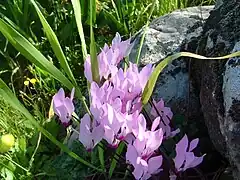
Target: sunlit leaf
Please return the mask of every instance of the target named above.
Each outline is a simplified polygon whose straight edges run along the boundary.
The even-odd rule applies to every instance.
[[[174,60],[180,57],[188,57],[205,60],[221,60],[230,58],[238,56],[240,56],[240,51],[233,53],[232,54],[220,57],[207,57],[199,55],[193,53],[185,52],[180,52],[170,56],[161,61],[154,70],[149,79],[146,86],[145,86],[142,97],[142,101],[143,105],[147,104],[152,94],[157,80],[159,75],[166,66]]]
[[[55,54],[60,63],[61,66],[65,72],[68,76],[69,78],[73,83],[76,88],[77,86],[77,84],[72,72],[67,61],[62,49],[56,35],[50,26],[45,18],[37,5],[34,0],[31,0],[32,3],[35,8],[44,29],[44,31],[48,39]]]
[[[64,75],[63,75],[61,71],[54,66],[51,62],[42,55],[40,51],[39,51],[26,39],[12,27],[4,21],[5,20],[0,19],[0,30],[2,33],[15,48],[24,56],[30,61],[40,68],[45,71],[60,82],[71,91],[74,86]],[[75,92],[77,97],[81,100],[82,100],[84,106],[87,111],[89,111],[86,104],[85,99],[80,90],[78,87],[75,87]]]
[[[93,27],[93,15],[94,11],[93,10],[93,6],[92,6],[95,0],[90,0],[90,41],[91,39],[90,48],[90,53],[91,65],[92,77],[93,81],[97,82],[98,83],[100,81],[99,70],[98,62],[97,57],[97,53],[95,40],[94,36]]]
[[[85,60],[87,56],[87,52],[86,43],[85,41],[83,28],[82,24],[81,9],[81,5],[79,0],[71,0],[73,7],[76,21],[78,29],[79,35],[81,40],[82,50],[84,60]]]

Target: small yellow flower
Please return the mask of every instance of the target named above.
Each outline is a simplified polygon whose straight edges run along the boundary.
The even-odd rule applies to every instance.
[[[38,81],[34,78],[33,77],[30,81],[33,85]]]
[[[27,80],[23,82],[25,83],[24,84],[25,86],[29,86],[29,81]]]
[[[14,136],[11,134],[6,134],[2,136],[0,140],[0,153],[4,153],[8,151],[14,146],[15,140]]]

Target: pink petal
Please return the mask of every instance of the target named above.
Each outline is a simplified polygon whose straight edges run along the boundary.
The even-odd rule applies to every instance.
[[[191,141],[189,147],[189,151],[188,149],[189,152],[195,149],[196,148],[199,141],[199,138],[197,138]]]
[[[160,123],[160,117],[157,117],[153,122],[152,124],[151,131],[155,131],[159,125]]]
[[[91,82],[92,82],[92,77],[91,66],[90,57],[89,54],[85,61],[84,66],[84,74],[88,81]]]
[[[130,133],[126,135],[124,139],[128,144],[133,144],[133,143],[135,139],[134,135],[131,133]]]
[[[150,152],[154,152],[157,148],[158,149],[162,142],[163,137],[163,133],[162,129],[160,129],[158,130],[153,132],[149,131],[149,136],[146,146]]]
[[[172,109],[168,107],[164,107],[164,109],[163,110],[165,115],[167,116],[168,120],[170,119],[171,120],[173,116],[173,114],[171,110]]]
[[[191,164],[195,159],[194,153],[190,152],[187,152],[185,155],[185,162],[183,170],[184,171],[189,168]]]
[[[185,152],[183,153],[187,152],[188,144],[188,138],[186,134],[185,134],[183,138],[176,144],[176,150],[178,151]]]
[[[74,106],[71,99],[67,97],[66,99],[65,97],[64,104],[68,112],[68,116],[71,117],[71,116],[74,111]]]
[[[59,118],[61,122],[62,123],[67,124],[70,120],[68,117],[68,111],[66,107],[66,106],[63,105],[58,107],[53,111],[59,116]]]
[[[157,157],[153,157],[148,160],[148,172],[151,174],[155,174],[161,166],[162,164],[162,159],[163,161],[162,156],[155,156]]]
[[[145,140],[141,141],[138,139],[136,139],[133,144],[133,145],[136,149],[139,155],[140,154],[143,152],[146,145],[146,141]]]
[[[122,107],[122,102],[120,98],[116,98],[113,103],[113,108],[114,108],[116,112],[120,112]]]
[[[104,138],[109,144],[113,144],[114,140],[114,134],[113,130],[109,127],[108,126],[104,126],[104,132],[105,130]]]
[[[188,139],[186,135],[176,144],[176,156],[174,160],[176,169],[179,171],[184,162],[185,158],[185,154],[188,146]]]
[[[200,157],[196,157],[196,155],[194,161],[192,161],[192,162],[189,166],[188,168],[192,168],[197,166],[202,163],[203,159],[205,155],[204,155]]]
[[[94,118],[98,120],[101,114],[101,111],[99,107],[94,107],[92,104],[90,107],[90,110]]]
[[[79,138],[80,142],[84,145],[85,148],[89,150],[90,149],[92,149],[92,138],[90,130],[90,116],[87,114],[86,113],[82,119],[81,118],[80,129]]]
[[[153,65],[149,64],[147,65],[141,70],[139,74],[139,78],[141,86],[141,87],[143,90],[152,72],[152,66]]]
[[[112,42],[113,47],[116,43],[117,44],[121,42],[121,37],[119,33],[117,32],[113,40],[112,41]]]
[[[126,160],[129,161],[134,167],[136,164],[138,155],[136,150],[134,146],[130,144],[129,144],[127,148],[126,156]]]
[[[151,115],[154,115],[152,116],[157,117],[159,112],[160,115],[161,113],[161,112],[164,107],[164,101],[161,99],[157,104],[155,100],[153,102],[155,106],[156,107],[152,107],[151,112],[150,111]],[[158,114],[156,110],[156,108],[158,110]]]
[[[170,137],[174,137],[176,134],[180,133],[180,129],[179,128],[175,130],[171,132],[171,133]]]
[[[62,101],[65,97],[65,93],[63,89],[64,88],[60,88],[60,89],[57,94],[57,98],[61,99]]]
[[[147,173],[148,166],[147,162],[142,159],[140,158],[142,157],[137,157],[137,163],[134,167],[134,169],[133,174],[136,179],[140,179],[145,173]]]
[[[63,89],[61,88],[53,97],[53,108],[55,108],[62,105],[63,102],[65,98],[65,94]]]
[[[108,112],[108,118],[109,124],[113,124],[114,112],[114,111],[111,105],[107,104]]]
[[[131,173],[134,175],[135,179],[139,179],[143,176],[144,170],[142,166],[135,166],[134,169],[135,170]]]
[[[104,128],[100,125],[96,127],[93,129],[92,135],[94,143],[93,147],[101,141],[104,135]]]
[[[179,170],[180,172],[180,169],[182,166],[184,162],[185,158],[184,154],[177,154],[175,158],[174,159],[175,166],[178,172]]]
[[[137,135],[137,137],[141,142],[144,138],[146,129],[146,120],[142,114],[140,114],[138,118],[137,130],[136,128],[133,132],[136,137]]]
[[[109,50],[109,47],[105,42],[103,50],[105,53]]]

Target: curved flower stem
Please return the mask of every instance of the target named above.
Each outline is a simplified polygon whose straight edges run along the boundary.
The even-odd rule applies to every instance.
[[[29,166],[28,168],[29,172],[30,170],[32,167],[32,166],[34,159],[35,154],[36,154],[40,144],[41,140],[41,132],[39,132],[39,134],[37,142],[36,147],[33,153],[29,162]]]
[[[114,157],[115,161],[116,159],[118,163],[120,158],[121,159],[125,161],[125,158],[120,155],[116,153],[115,153],[113,157]],[[102,143],[103,144],[100,144],[96,145],[98,146],[104,150],[107,150],[107,148],[104,148],[106,147],[102,145],[104,144],[105,145],[107,144]],[[118,159],[114,156],[116,155],[119,159]]]
[[[163,157],[167,162],[169,166],[169,167],[174,174],[179,178],[179,174],[176,170],[173,162],[167,155],[163,150],[162,151],[160,146],[159,150]]]
[[[163,121],[162,117],[159,112],[157,108],[153,102],[153,101],[152,97],[151,100],[149,100],[150,105],[154,108],[157,113],[157,114],[161,119],[161,120],[166,127],[166,123]]]
[[[11,159],[9,157],[2,155],[0,155],[0,157],[2,157],[8,160],[20,168],[28,173],[29,173],[28,169],[25,168]]]
[[[178,177],[179,177],[179,173],[176,171],[173,161],[170,159],[169,158],[165,152],[159,148],[159,150],[162,155],[164,159],[166,159],[172,172]],[[162,117],[159,112],[157,108],[153,102],[153,101],[152,97],[151,100],[149,100],[150,105],[154,108],[158,115],[161,119],[161,120],[166,127],[166,125],[164,121],[163,121]],[[148,114],[146,117],[149,118]],[[164,146],[163,148],[165,149]]]
[[[73,119],[77,124],[78,126],[80,123],[80,119],[77,117],[73,115],[72,114]]]
[[[146,118],[147,122],[147,125],[150,126],[151,126],[152,122],[152,121],[149,115],[148,114],[146,109],[145,108],[144,106],[143,108],[143,113]]]

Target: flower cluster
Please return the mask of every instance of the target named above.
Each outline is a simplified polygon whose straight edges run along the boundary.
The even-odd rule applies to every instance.
[[[127,144],[126,161],[131,164],[134,168],[133,174],[136,179],[147,179],[161,171],[163,157],[159,149],[163,140],[175,136],[179,131],[179,129],[174,130],[171,126],[171,121],[173,114],[170,108],[166,107],[162,99],[158,102],[154,101],[150,114],[151,118],[147,119],[142,113],[142,109],[141,96],[148,80],[155,67],[150,64],[145,66],[139,71],[137,65],[129,62],[128,67],[124,70],[120,67],[120,63],[129,53],[132,47],[130,40],[122,41],[118,32],[113,40],[111,47],[105,45],[97,58],[99,66],[99,72],[101,80],[99,84],[93,81],[92,77],[90,56],[88,56],[84,64],[85,70],[85,75],[90,84],[90,110],[91,114],[85,114],[81,120],[80,127],[79,140],[89,152],[103,139],[107,141],[110,147],[116,148],[122,140]],[[176,146],[176,150],[177,154],[174,160],[176,171],[184,171],[188,168],[196,166],[202,162],[203,157],[195,157],[192,151],[198,144],[198,139],[193,140],[188,147],[188,140],[186,135]],[[74,92],[73,90],[70,98],[65,98],[64,91],[61,89],[53,98],[53,105],[54,111],[65,125],[69,124],[74,108],[72,101]],[[149,119],[151,125],[149,126]]]

